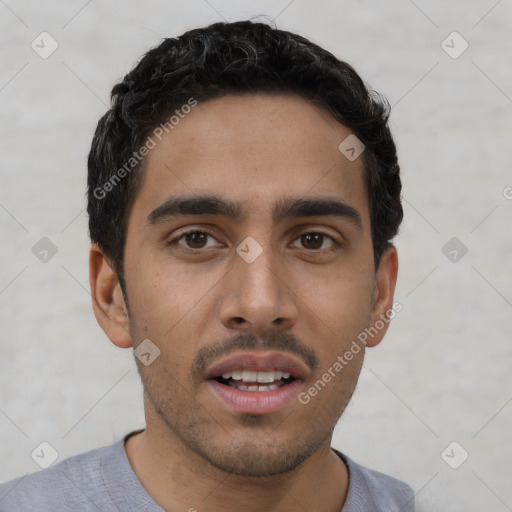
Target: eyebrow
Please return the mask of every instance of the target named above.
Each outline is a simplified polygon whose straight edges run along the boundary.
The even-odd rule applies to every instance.
[[[191,215],[216,215],[240,222],[246,219],[247,215],[243,210],[240,204],[214,195],[196,195],[192,196],[172,196],[151,212],[148,217],[148,225],[155,225],[174,218]],[[325,197],[305,197],[301,198],[287,198],[275,203],[272,212],[273,221],[277,223],[289,218],[325,216],[332,216],[349,221],[359,228],[362,228],[361,215],[355,208],[338,199]]]

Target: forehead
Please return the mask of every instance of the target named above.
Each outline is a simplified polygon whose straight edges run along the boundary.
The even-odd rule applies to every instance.
[[[298,96],[288,95],[247,94],[243,95],[229,95],[202,103],[174,118],[171,130],[160,135],[161,140],[151,135],[157,144],[147,155],[144,166],[142,184],[134,203],[134,210],[147,214],[170,196],[216,194],[246,206],[245,210],[258,210],[286,197],[321,196],[338,197],[349,204],[359,204],[364,222],[364,210],[368,209],[364,181],[364,166],[362,156],[351,162],[337,147],[351,134],[349,129],[338,122],[324,109]]]

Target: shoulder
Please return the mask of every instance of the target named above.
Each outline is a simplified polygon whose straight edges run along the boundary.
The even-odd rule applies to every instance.
[[[345,455],[335,450],[348,467],[349,475],[349,487],[345,506],[343,512],[354,512],[360,510],[364,510],[368,512],[378,512],[382,511],[391,512],[414,512],[414,506],[415,498],[413,490],[407,483],[390,476],[377,471],[366,468],[358,464]]]
[[[48,511],[53,510],[65,511],[78,510],[84,511],[117,510],[108,506],[113,503],[103,482],[102,469],[102,462],[107,457],[115,456],[121,447],[122,439],[111,445],[96,449],[70,457],[47,469],[28,474],[0,485],[0,512]]]

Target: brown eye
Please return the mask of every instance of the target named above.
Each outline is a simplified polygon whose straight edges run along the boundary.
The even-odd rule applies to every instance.
[[[333,244],[333,238],[328,235],[322,233],[314,232],[306,233],[300,236],[300,242],[302,246],[307,249],[314,250],[322,249],[322,245],[324,244],[325,239],[329,239],[332,243],[327,247],[331,247]]]
[[[188,247],[197,249],[205,246],[207,239],[209,235],[205,233],[199,232],[195,232],[184,235],[184,239]]]
[[[198,250],[208,248],[215,246],[216,245],[210,241],[215,241],[215,237],[209,233],[204,231],[194,230],[190,230],[192,231],[184,232],[179,236],[169,242],[172,245],[178,245],[184,248],[189,249],[194,249]]]

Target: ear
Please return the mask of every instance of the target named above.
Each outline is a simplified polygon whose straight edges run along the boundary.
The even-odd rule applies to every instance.
[[[127,348],[132,346],[132,341],[129,331],[129,323],[128,312],[117,276],[109,259],[107,259],[99,245],[95,243],[91,245],[89,257],[89,276],[93,308],[96,319],[103,330],[114,345],[123,348]]]
[[[376,276],[372,308],[370,314],[370,323],[368,329],[372,335],[367,338],[366,346],[371,347],[376,346],[383,338],[388,328],[390,320],[394,315],[393,300],[398,270],[398,261],[397,250],[393,244],[383,252]]]

